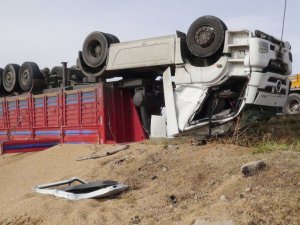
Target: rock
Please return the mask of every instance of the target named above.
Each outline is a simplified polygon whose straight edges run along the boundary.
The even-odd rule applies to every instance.
[[[244,193],[240,193],[240,198],[244,198],[246,194]]]
[[[138,216],[134,216],[136,217],[131,218],[132,224],[139,224],[141,222],[141,218]]]
[[[175,195],[171,195],[170,197],[169,195],[169,200],[174,204],[176,204],[178,201]]]
[[[255,175],[256,173],[257,175],[257,172],[262,170],[266,167],[266,163],[263,161],[252,161],[254,162],[250,162],[246,164],[245,164],[241,167],[241,171],[246,177]]]
[[[151,180],[154,180],[158,178],[155,174],[154,176],[151,177]]]
[[[196,219],[193,225],[234,225],[234,222],[231,220],[225,220],[213,221],[213,222],[206,220],[197,219],[197,221]]]
[[[207,140],[203,139],[199,139],[199,141],[198,139],[196,145],[199,146],[206,145],[207,144]]]
[[[220,198],[221,201],[223,202],[227,202],[228,200],[226,196],[224,195],[223,194]]]
[[[175,145],[168,145],[167,148],[169,150],[175,150],[179,149],[179,147]]]
[[[246,189],[245,187],[245,192],[251,192],[252,190],[252,188],[251,187],[247,187]]]
[[[297,186],[300,186],[300,182],[299,183],[298,181]]]
[[[163,166],[161,167],[163,172],[165,172],[169,169],[165,166]]]

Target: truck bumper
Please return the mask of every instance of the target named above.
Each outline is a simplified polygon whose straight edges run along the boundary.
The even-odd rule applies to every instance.
[[[246,104],[251,104],[267,106],[274,107],[283,107],[287,99],[288,94],[290,85],[290,81],[286,78],[288,77],[278,74],[269,72],[265,73],[259,72],[252,72],[250,78],[246,91],[245,96]]]
[[[263,92],[259,92],[254,102],[255,105],[269,106],[274,107],[282,107],[284,106],[287,99],[288,98],[284,95],[276,94],[272,94]]]

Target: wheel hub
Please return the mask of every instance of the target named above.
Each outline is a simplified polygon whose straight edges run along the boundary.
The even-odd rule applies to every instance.
[[[5,78],[6,83],[11,84],[13,81],[13,74],[10,72],[9,71],[6,75],[6,80]]]
[[[289,103],[289,107],[291,112],[295,113],[299,113],[300,107],[300,103],[296,100],[290,100]]]
[[[21,76],[21,79],[22,83],[26,85],[28,83],[29,79],[29,71],[28,70],[24,70]]]
[[[195,42],[199,45],[204,48],[210,46],[214,40],[215,38],[215,33],[213,28],[209,26],[201,26],[196,32],[194,38],[195,38]]]
[[[102,49],[100,43],[98,41],[94,41],[96,42],[91,43],[90,50],[90,55],[96,58],[100,56],[102,51]]]

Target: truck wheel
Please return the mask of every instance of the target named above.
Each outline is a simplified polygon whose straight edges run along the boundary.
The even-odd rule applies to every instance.
[[[107,38],[108,41],[109,39],[109,44],[118,43],[120,42],[118,38],[114,35],[109,33],[105,33],[105,35]]]
[[[56,66],[52,68],[50,73],[51,75],[55,75],[57,77],[61,79],[63,78],[63,68],[59,66]]]
[[[58,66],[51,68],[50,76],[50,80],[53,88],[54,87],[60,87],[62,83],[63,77],[63,68],[59,66]]]
[[[9,64],[5,66],[2,77],[3,84],[4,90],[8,92],[13,92],[11,91],[16,90],[19,88],[18,83],[18,77],[20,66],[16,64]]]
[[[187,33],[187,45],[192,54],[196,56],[201,58],[210,57],[221,51],[223,48],[225,37],[225,32],[227,28],[224,22],[218,18],[213,16],[203,16],[194,21],[191,25]]]
[[[88,35],[84,42],[82,51],[83,57],[84,60],[87,65],[94,68],[102,65],[106,58],[107,57],[109,44],[106,37],[104,33],[100,32],[92,32],[92,33]]]
[[[43,76],[37,64],[33,62],[24,62],[21,67],[19,71],[19,74],[18,79],[19,85],[22,91],[27,92],[31,90],[35,79],[42,79],[43,77]]]
[[[288,97],[285,105],[283,109],[284,113],[287,114],[299,114],[300,112],[300,94],[296,93],[290,93]]]

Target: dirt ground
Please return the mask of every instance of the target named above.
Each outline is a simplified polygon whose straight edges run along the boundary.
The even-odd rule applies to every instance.
[[[131,144],[129,149],[104,158],[81,161],[76,161],[77,157],[86,156],[96,151],[99,155],[115,147],[111,145],[61,145],[42,152],[19,154],[9,154],[0,156],[0,184],[1,190],[0,201],[1,205],[0,216],[0,224],[59,224],[63,225],[78,224],[164,224],[193,224],[196,219],[206,219],[212,221],[224,219],[231,219],[236,224],[279,224],[300,225],[300,152],[286,151],[278,151],[266,154],[253,154],[253,149],[234,145],[215,143],[198,146],[189,141],[185,140],[169,143],[164,140],[158,140]],[[52,196],[39,194],[32,191],[33,186],[40,184],[63,180],[76,176],[89,181],[104,180],[114,180],[123,182],[131,187],[120,195],[109,199],[72,201]],[[240,167],[245,163],[260,159],[264,160],[268,167],[257,175],[248,178],[241,176]],[[116,163],[121,159],[126,159],[122,162]]]

